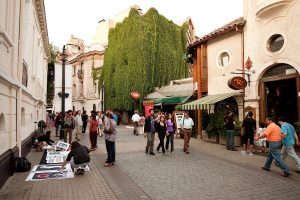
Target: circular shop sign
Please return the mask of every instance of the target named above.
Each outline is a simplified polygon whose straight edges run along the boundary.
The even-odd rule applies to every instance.
[[[234,77],[228,80],[228,86],[232,89],[236,90],[240,90],[246,88],[247,84],[247,81],[242,77]]]

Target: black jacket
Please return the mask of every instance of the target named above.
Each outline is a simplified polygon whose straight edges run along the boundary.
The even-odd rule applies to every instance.
[[[144,132],[144,133],[149,132],[151,132],[151,116],[150,115],[145,119]],[[154,122],[154,128],[155,126],[155,120]]]

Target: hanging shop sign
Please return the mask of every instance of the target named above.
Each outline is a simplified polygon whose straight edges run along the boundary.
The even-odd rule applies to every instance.
[[[133,91],[132,93],[131,91],[131,96],[134,100],[138,100],[140,97],[140,93],[137,91]]]
[[[247,81],[242,77],[234,77],[228,80],[228,86],[232,89],[236,90],[240,90],[246,88],[247,84]]]

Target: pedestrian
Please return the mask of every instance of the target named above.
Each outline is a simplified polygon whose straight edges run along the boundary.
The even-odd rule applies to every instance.
[[[139,134],[142,135],[144,133],[145,119],[144,115],[145,114],[141,113],[140,119],[138,123],[139,130]]]
[[[296,163],[296,168],[295,172],[298,173],[300,173],[300,160],[294,149],[294,145],[300,146],[300,145],[297,134],[293,126],[290,124],[285,121],[287,121],[285,117],[280,117],[279,116],[278,121],[281,126],[282,142],[283,146],[281,152],[283,161],[285,160],[287,156],[290,156]]]
[[[81,111],[79,109],[76,113],[75,122],[75,128],[76,134],[75,139],[78,139],[76,140],[81,141],[81,136],[83,123],[81,115]]]
[[[262,149],[262,153],[267,153],[267,143],[266,138],[263,138],[258,140],[258,144]],[[266,129],[265,127],[265,123],[263,122],[259,122],[259,127],[257,131],[257,135],[258,137],[262,134],[263,134]]]
[[[228,111],[224,119],[224,123],[226,130],[226,146],[227,150],[236,151],[237,151],[234,144],[234,133],[235,125],[236,125],[235,121],[233,117],[233,113],[232,111]]]
[[[88,115],[87,115],[85,110],[84,110],[81,116],[83,124],[82,127],[82,133],[84,133],[85,134],[88,121]]]
[[[188,112],[186,111],[185,110],[184,116],[181,120],[180,125],[181,123],[181,127],[184,135],[184,146],[183,151],[187,154],[189,154],[189,144],[192,133],[192,129],[194,125],[193,119],[191,118],[190,117]]]
[[[89,133],[91,146],[90,151],[92,151],[96,150],[97,146],[97,137],[98,121],[96,119],[96,114],[94,113],[92,113],[90,122]]]
[[[102,137],[103,133],[103,115],[101,111],[99,111],[98,114],[98,118],[97,119],[98,123],[98,127],[97,132],[100,137]]]
[[[135,111],[135,112],[131,119],[132,119],[132,120],[134,127],[133,134],[137,136],[138,134],[138,123],[140,119],[140,117],[137,111]]]
[[[254,140],[254,136],[256,129],[256,122],[253,118],[253,112],[251,111],[249,111],[246,117],[243,121],[242,126],[244,129],[243,142],[243,151],[242,149],[241,154],[247,154],[247,148],[248,138],[250,141],[250,150],[249,154],[250,156],[253,155]]]
[[[56,132],[56,137],[59,137],[58,133],[60,133],[61,127],[61,113],[60,113],[56,116],[55,121],[55,125],[56,129],[55,134]]]
[[[155,155],[155,153],[153,151],[155,135],[156,130],[155,129],[155,122],[154,109],[150,109],[149,111],[150,115],[145,119],[144,133],[144,137],[148,138],[147,139],[147,143],[145,152],[146,154]]]
[[[117,131],[116,132],[117,123],[113,118],[113,116],[111,112],[108,112],[106,113],[107,119],[105,123],[105,127],[104,131],[105,137],[105,141],[107,153],[107,157],[106,161],[104,165],[105,167],[109,167],[115,164],[115,155],[116,153],[115,148],[115,143]]]
[[[174,119],[172,115],[170,114],[169,113],[168,118],[166,121],[167,132],[166,135],[167,140],[166,141],[166,149],[168,152],[169,144],[170,142],[171,148],[171,152],[173,155],[174,151],[174,136],[176,128],[176,122],[175,124]]]
[[[72,110],[68,110],[67,113],[66,117],[65,115],[64,133],[64,142],[67,142],[67,138],[69,134],[69,142],[71,145],[72,139],[72,134],[73,130],[75,127],[75,122]]]
[[[36,139],[34,143],[34,147],[37,149],[35,150],[39,152],[43,150],[43,147],[48,145],[53,146],[51,145],[55,142],[54,141],[50,139],[51,131],[47,131],[46,134],[40,136]]]
[[[84,174],[84,169],[88,164],[90,161],[90,151],[86,146],[82,145],[77,141],[73,141],[71,144],[71,150],[63,164],[61,168],[62,169],[64,169],[67,163],[71,162],[71,167],[74,172],[76,168],[76,170],[75,175]]]
[[[274,123],[274,121],[272,117],[267,117],[266,120],[267,127],[264,133],[258,137],[256,135],[255,140],[260,139],[266,137],[266,138],[269,143],[269,151],[267,159],[264,166],[262,168],[263,170],[270,171],[271,165],[274,158],[283,172],[282,176],[287,177],[291,175],[291,173],[288,167],[284,162],[281,157],[281,154],[279,149],[281,145],[281,136],[280,127]]]
[[[160,121],[158,122],[156,122],[155,127],[156,131],[158,132],[158,136],[160,141],[158,146],[157,147],[157,148],[158,153],[161,147],[162,149],[163,154],[165,154],[164,141],[166,134],[167,130],[166,127],[165,118],[162,114],[160,117]]]

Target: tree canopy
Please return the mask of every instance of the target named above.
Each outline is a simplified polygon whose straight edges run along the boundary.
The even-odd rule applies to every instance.
[[[188,77],[188,66],[183,57],[186,51],[187,43],[187,31],[188,25],[186,24],[179,26],[158,13],[157,9],[151,8],[146,14],[141,16],[136,9],[131,9],[129,16],[124,19],[122,23],[118,23],[115,28],[110,29],[109,34],[108,47],[105,53],[104,63],[99,80],[99,85],[104,84],[105,90],[105,107],[122,110],[133,110],[133,101],[130,95],[132,91],[138,91],[141,95],[140,99],[143,99],[144,96],[153,91],[154,87],[160,87],[166,85],[172,80]],[[140,106],[142,101],[139,101]]]

